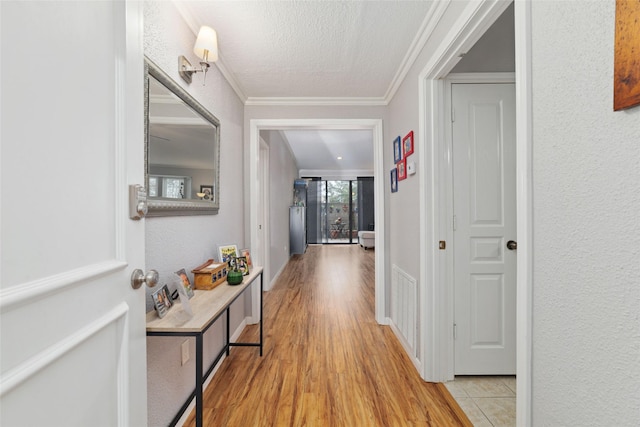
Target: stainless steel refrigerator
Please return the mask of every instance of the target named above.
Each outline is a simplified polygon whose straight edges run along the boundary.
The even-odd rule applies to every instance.
[[[304,254],[307,246],[306,235],[306,208],[301,206],[290,206],[290,255],[297,254]]]

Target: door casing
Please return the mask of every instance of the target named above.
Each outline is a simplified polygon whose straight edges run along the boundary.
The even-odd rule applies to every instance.
[[[446,280],[446,258],[443,251],[438,249],[438,240],[446,240],[446,215],[438,207],[447,208],[446,192],[436,184],[446,179],[440,166],[448,161],[437,141],[442,141],[447,125],[444,115],[445,78],[460,59],[460,55],[467,52],[510,4],[496,0],[480,0],[468,4],[448,33],[444,36],[436,53],[426,64],[419,76],[419,122],[417,144],[425,148],[417,153],[419,161],[428,173],[420,174],[420,250],[423,261],[420,266],[421,289],[419,303],[421,340],[419,353],[422,364],[421,376],[427,381],[440,382],[451,378],[451,362],[453,358],[449,342],[452,337],[450,313],[451,295],[439,285]],[[517,390],[516,419],[518,425],[531,426],[532,378],[532,254],[533,250],[532,239],[533,202],[532,195],[532,90],[531,67],[532,57],[531,38],[531,2],[517,1],[514,6],[515,36],[516,136],[517,222],[518,247],[517,298]]]

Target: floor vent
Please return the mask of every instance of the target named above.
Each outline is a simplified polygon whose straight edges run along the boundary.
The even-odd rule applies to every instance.
[[[413,357],[417,356],[416,340],[417,330],[417,302],[418,298],[417,291],[417,284],[416,280],[401,269],[395,265],[392,266],[391,301],[391,319],[395,327],[405,342],[403,343],[407,350]]]

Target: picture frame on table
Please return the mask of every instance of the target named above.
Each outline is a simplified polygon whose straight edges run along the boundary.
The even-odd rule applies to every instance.
[[[152,298],[154,303],[154,307],[160,318],[164,317],[172,306],[173,306],[173,302],[167,285],[166,284],[152,294]]]
[[[397,180],[399,181],[403,180],[407,178],[407,172],[406,159],[404,159],[401,161],[396,165],[397,169]]]
[[[180,283],[185,291],[185,292],[189,299],[190,299],[194,296],[194,292],[193,287],[185,270],[186,269],[181,269],[175,272],[175,273],[180,279]]]
[[[390,172],[391,193],[394,193],[398,191],[398,189],[397,168],[393,168]]]
[[[403,152],[403,158],[405,159],[410,155],[414,153],[414,133],[415,132],[411,131],[403,138],[402,142]]]
[[[393,141],[394,162],[396,164],[402,160],[403,156],[403,151],[401,141],[401,137],[399,136]]]
[[[237,245],[223,245],[218,247],[218,251],[219,261],[229,263],[231,260],[239,255]]]
[[[246,257],[248,267],[249,267],[250,270],[253,267],[250,253],[250,249],[246,248],[247,249],[241,249],[240,252],[240,256]]]
[[[241,272],[245,276],[250,274],[249,266],[248,263],[247,258],[243,256],[239,256],[239,257],[234,258],[234,265],[235,269]]]

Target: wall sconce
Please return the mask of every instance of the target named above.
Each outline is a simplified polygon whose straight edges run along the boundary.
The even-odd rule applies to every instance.
[[[202,26],[199,31],[199,33],[193,49],[194,53],[201,59],[199,68],[192,66],[185,56],[179,56],[179,75],[188,83],[192,83],[192,74],[199,72],[204,72],[203,85],[206,74],[210,66],[210,62],[214,62],[218,60],[217,34],[215,30],[207,26]]]

